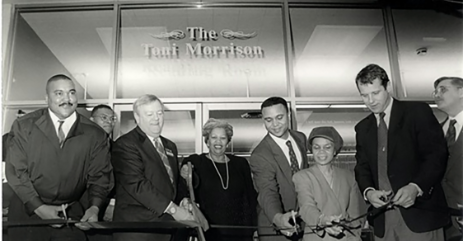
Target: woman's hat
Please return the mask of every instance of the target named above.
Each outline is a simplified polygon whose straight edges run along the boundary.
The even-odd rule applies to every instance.
[[[317,127],[312,130],[309,136],[308,141],[308,145],[309,151],[313,152],[312,151],[312,143],[313,139],[317,137],[321,137],[329,140],[334,143],[335,155],[337,155],[341,150],[343,146],[343,140],[342,138],[335,128],[331,126],[324,126],[322,127]]]

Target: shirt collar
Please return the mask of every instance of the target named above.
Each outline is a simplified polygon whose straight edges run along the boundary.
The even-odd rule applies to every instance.
[[[383,112],[385,113],[385,122],[388,123],[390,119],[392,106],[393,102],[393,99],[390,95],[389,97],[389,102],[387,106]],[[380,116],[379,118],[379,113],[376,113],[374,114],[377,120],[379,120]]]
[[[461,111],[454,117],[449,117],[449,120],[454,119],[456,120],[458,124],[463,125],[463,111]]]
[[[53,113],[49,107],[48,110],[50,117],[55,125],[57,124],[59,120],[63,120],[59,118],[58,118],[54,112]],[[69,123],[74,123],[76,120],[77,119],[77,115],[75,111],[70,115],[70,116],[65,119],[64,118],[65,123],[69,121],[71,122]]]

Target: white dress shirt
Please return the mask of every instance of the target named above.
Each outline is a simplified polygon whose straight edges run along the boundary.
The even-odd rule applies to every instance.
[[[269,133],[269,134],[272,138],[277,144],[286,156],[288,164],[291,166],[290,154],[289,153],[289,148],[286,144],[287,141],[290,140],[298,162],[298,166],[299,168],[301,167],[302,159],[301,153],[296,142],[295,141],[292,137],[291,134],[287,133],[289,134],[287,139],[283,139],[275,136],[273,134]]]

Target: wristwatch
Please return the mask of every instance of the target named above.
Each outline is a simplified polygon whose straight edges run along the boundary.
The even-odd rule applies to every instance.
[[[176,207],[173,205],[168,209],[168,213],[171,215],[175,214],[177,211]]]

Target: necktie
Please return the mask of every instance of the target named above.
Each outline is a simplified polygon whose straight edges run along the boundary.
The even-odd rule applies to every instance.
[[[383,190],[391,190],[391,187],[387,172],[387,166],[388,168],[387,161],[387,156],[388,140],[387,136],[388,134],[388,130],[386,124],[384,120],[385,113],[383,112],[378,115],[380,116],[378,128],[378,137],[377,141],[378,147],[377,154],[378,152],[378,170],[379,188]]]
[[[290,160],[292,173],[293,174],[299,171],[299,167],[297,159],[293,148],[292,145],[291,141],[288,140],[286,143],[289,149]]]
[[[449,122],[449,126],[445,137],[447,141],[447,144],[449,148],[455,143],[456,135],[456,131],[455,127],[456,121],[455,119],[451,119]]]
[[[160,138],[159,137],[154,139],[155,147],[160,156],[167,171],[172,184],[174,181],[173,172],[171,167],[169,163],[169,161],[161,142]]]
[[[58,136],[60,148],[62,147],[65,139],[65,135],[63,130],[62,127],[62,126],[64,122],[64,120],[58,120],[59,124],[58,131]]]

